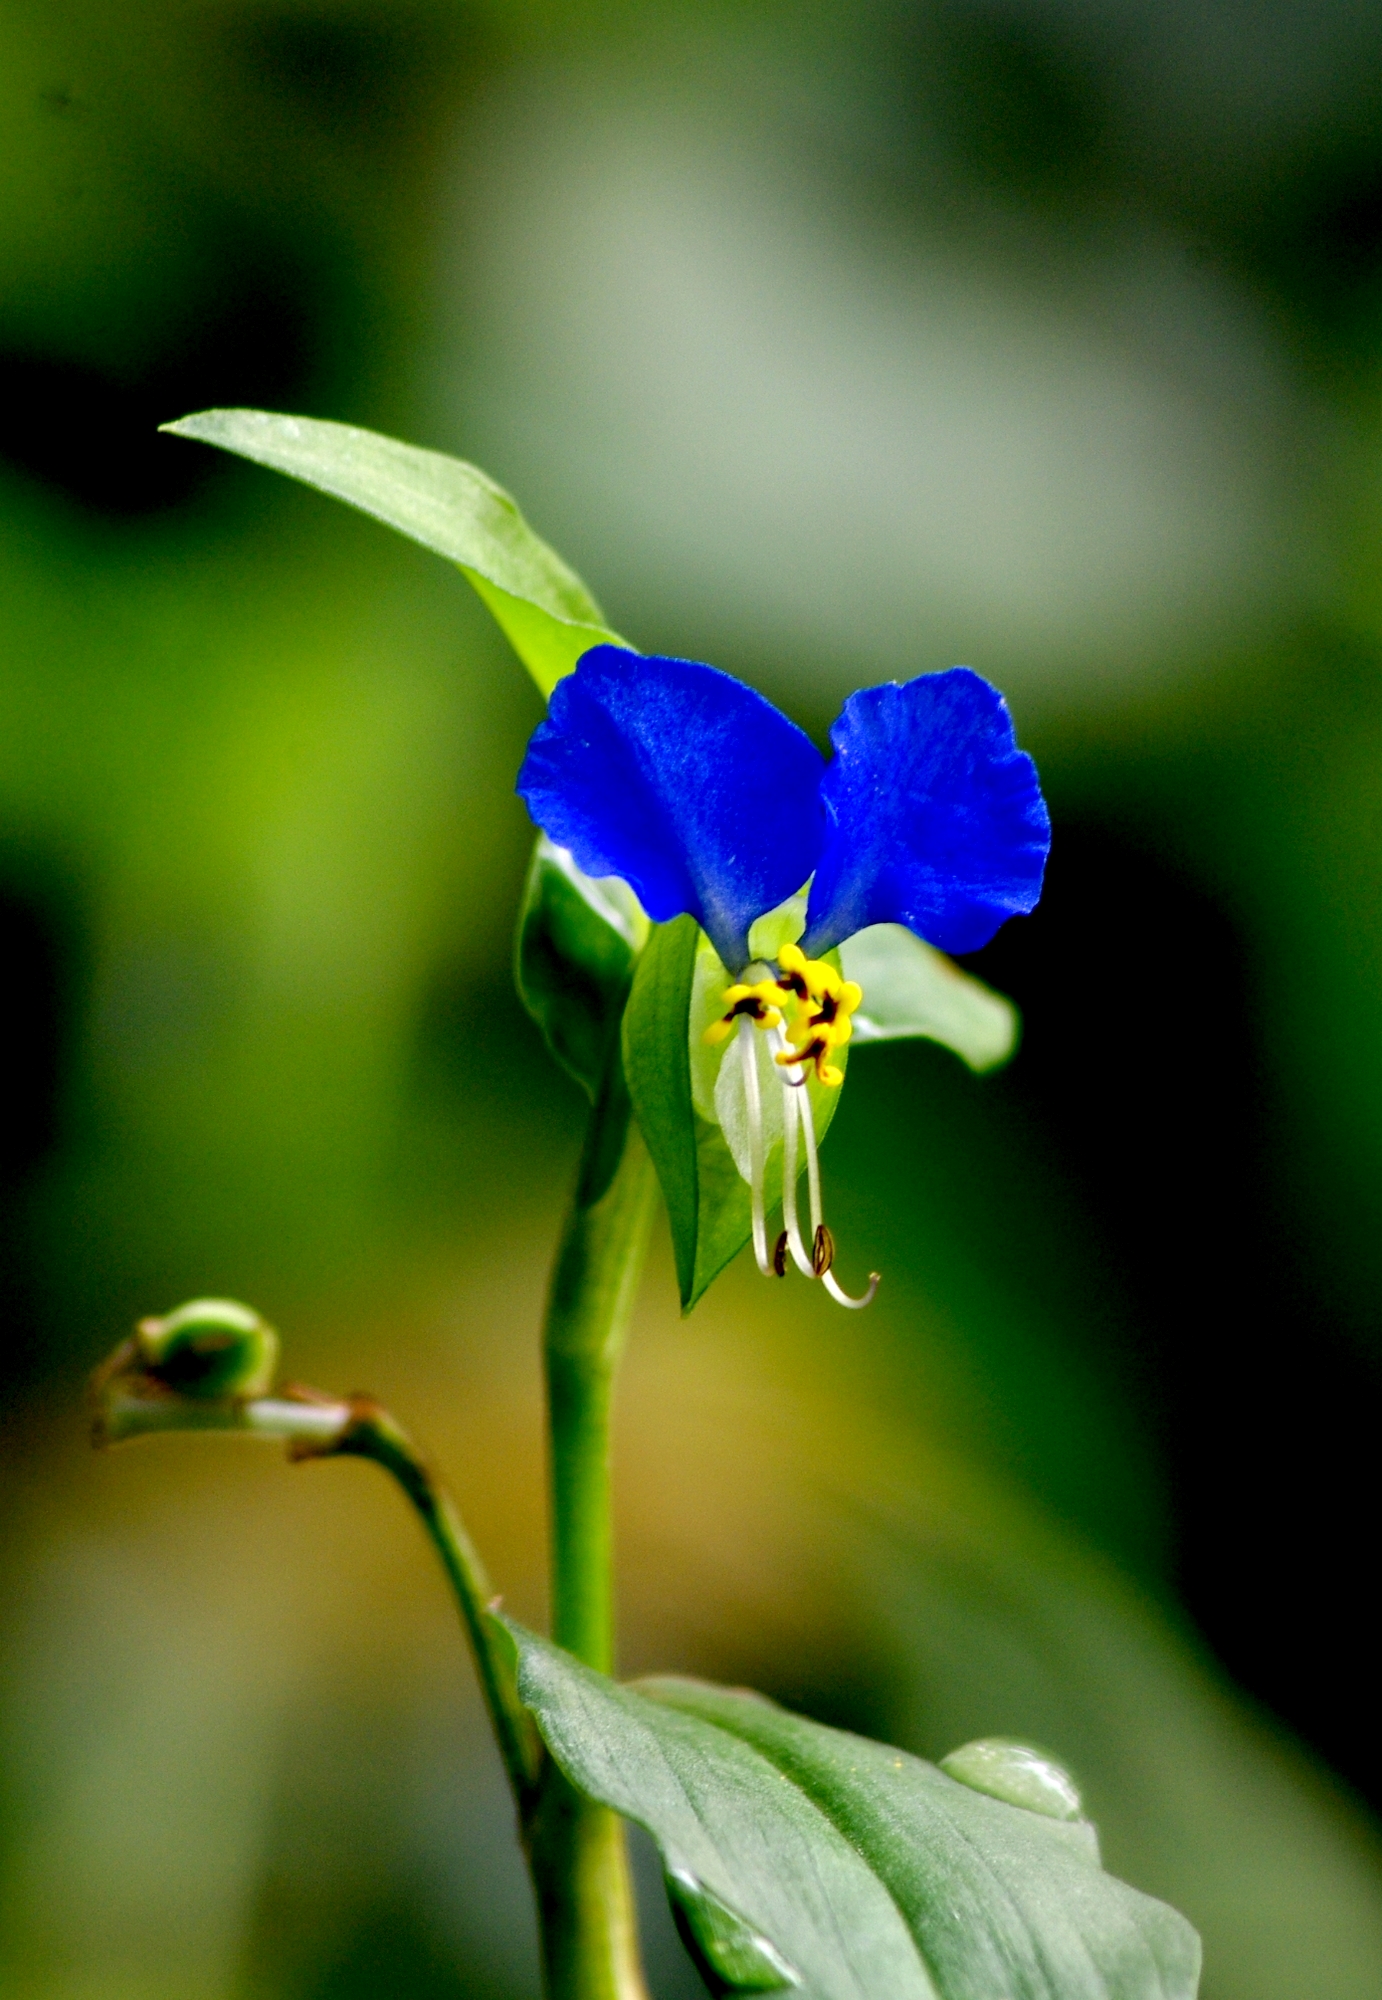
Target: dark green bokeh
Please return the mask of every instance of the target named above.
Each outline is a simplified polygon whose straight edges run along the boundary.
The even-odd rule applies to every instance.
[[[627,1664],[721,1674],[937,1755],[968,1735],[1031,1733],[1077,1765],[1116,1869],[1181,1903],[1205,1931],[1210,1998],[1382,1993],[1382,1868],[1366,1814],[1314,1759],[1379,1800],[1369,1635],[1382,1165],[1382,725],[1377,574],[1382,150],[1377,21],[1345,8],[1072,10],[1053,4],[615,10],[356,6],[5,10],[0,30],[1,897],[10,1017],[0,1237],[8,1343],[0,1979],[25,2000],[532,1992],[535,1961],[516,1849],[444,1602],[402,1515],[358,1467],[289,1474],[267,1454],[168,1444],[91,1462],[80,1443],[81,1375],[140,1315],[207,1292],[250,1298],[285,1332],[290,1373],[377,1389],[439,1450],[518,1614],[542,1616],[535,1320],[581,1111],[510,991],[508,954],[531,831],[510,788],[540,703],[460,579],[376,526],[153,429],[213,402],[259,403],[360,422],[475,458],[508,485],[634,640],[742,671],[820,734],[853,684],[966,660],[1009,689],[1058,829],[1046,903],[980,960],[1027,1014],[1018,1063],[984,1081],[927,1047],[861,1051],[824,1162],[843,1271],[885,1270],[878,1304],[858,1319],[736,1268],[682,1325],[664,1249],[631,1360],[621,1451]],[[659,1991],[693,1991],[654,1895]]]

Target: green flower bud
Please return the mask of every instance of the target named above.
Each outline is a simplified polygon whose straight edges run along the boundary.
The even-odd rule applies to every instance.
[[[187,1302],[163,1318],[152,1317],[139,1321],[134,1337],[142,1370],[184,1398],[203,1400],[251,1399],[265,1395],[272,1385],[278,1362],[279,1343],[276,1331],[248,1306],[230,1300],[200,1299]]]

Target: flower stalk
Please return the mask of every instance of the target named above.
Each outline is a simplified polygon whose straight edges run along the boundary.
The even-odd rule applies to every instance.
[[[611,1673],[614,1663],[610,1425],[614,1383],[655,1213],[656,1181],[631,1111],[617,1051],[592,1112],[574,1196],[555,1265],[544,1332],[549,1428],[552,1555],[552,1633],[556,1642],[598,1672]],[[527,1829],[528,1851],[539,1907],[549,2000],[646,2000],[623,1826],[616,1814],[579,1796],[550,1760]]]

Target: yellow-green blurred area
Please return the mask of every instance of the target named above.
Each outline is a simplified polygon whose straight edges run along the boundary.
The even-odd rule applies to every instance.
[[[659,1237],[627,1366],[618,1424],[622,1662],[752,1683],[819,1716],[937,1755],[981,1733],[1034,1739],[1078,1773],[1113,1869],[1185,1909],[1205,1935],[1209,2000],[1357,2000],[1382,1994],[1382,1742],[1375,1719],[1382,1156],[1382,14],[1348,0],[878,0],[641,6],[6,0],[0,18],[0,923],[4,946],[4,1515],[0,1543],[0,1989],[14,2000],[530,2000],[537,1959],[518,1846],[454,1617],[402,1502],[364,1465],[286,1466],[269,1447],[194,1438],[88,1452],[82,1378],[138,1316],[203,1292],[248,1298],[284,1331],[290,1376],[385,1398],[444,1464],[513,1611],[543,1619],[543,1468],[536,1326],[581,1116],[510,992],[508,941],[531,833],[511,785],[540,701],[457,573],[341,507],[154,430],[213,403],[271,406],[361,423],[474,459],[508,486],[637,645],[709,659],[754,681],[821,737],[851,687],[966,662],[1006,688],[1057,826],[1046,901],[977,961],[1025,1009],[1026,1041],[1010,1072],[979,1081],[926,1045],[861,1049],[823,1162],[843,1281],[885,1273],[866,1315],[737,1264],[685,1322]],[[642,1850],[655,1991],[694,1993]]]

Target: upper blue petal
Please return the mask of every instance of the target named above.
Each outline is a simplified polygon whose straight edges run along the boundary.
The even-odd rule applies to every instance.
[[[966,952],[983,946],[1009,915],[1031,911],[1039,896],[1050,839],[1050,821],[1032,760],[1016,747],[1009,710],[997,689],[965,667],[852,694],[830,734],[835,754],[821,785],[828,829],[809,904],[805,949],[816,954],[875,922],[896,921],[947,952]]]
[[[807,737],[760,694],[732,677],[702,663],[633,653],[606,644],[589,650],[553,691],[548,718],[535,731],[516,785],[533,819],[591,877],[618,875],[631,884],[649,915],[660,922],[687,911],[697,918],[731,971],[745,964],[749,924],[798,890],[816,867],[824,831],[818,790],[825,761]]]

